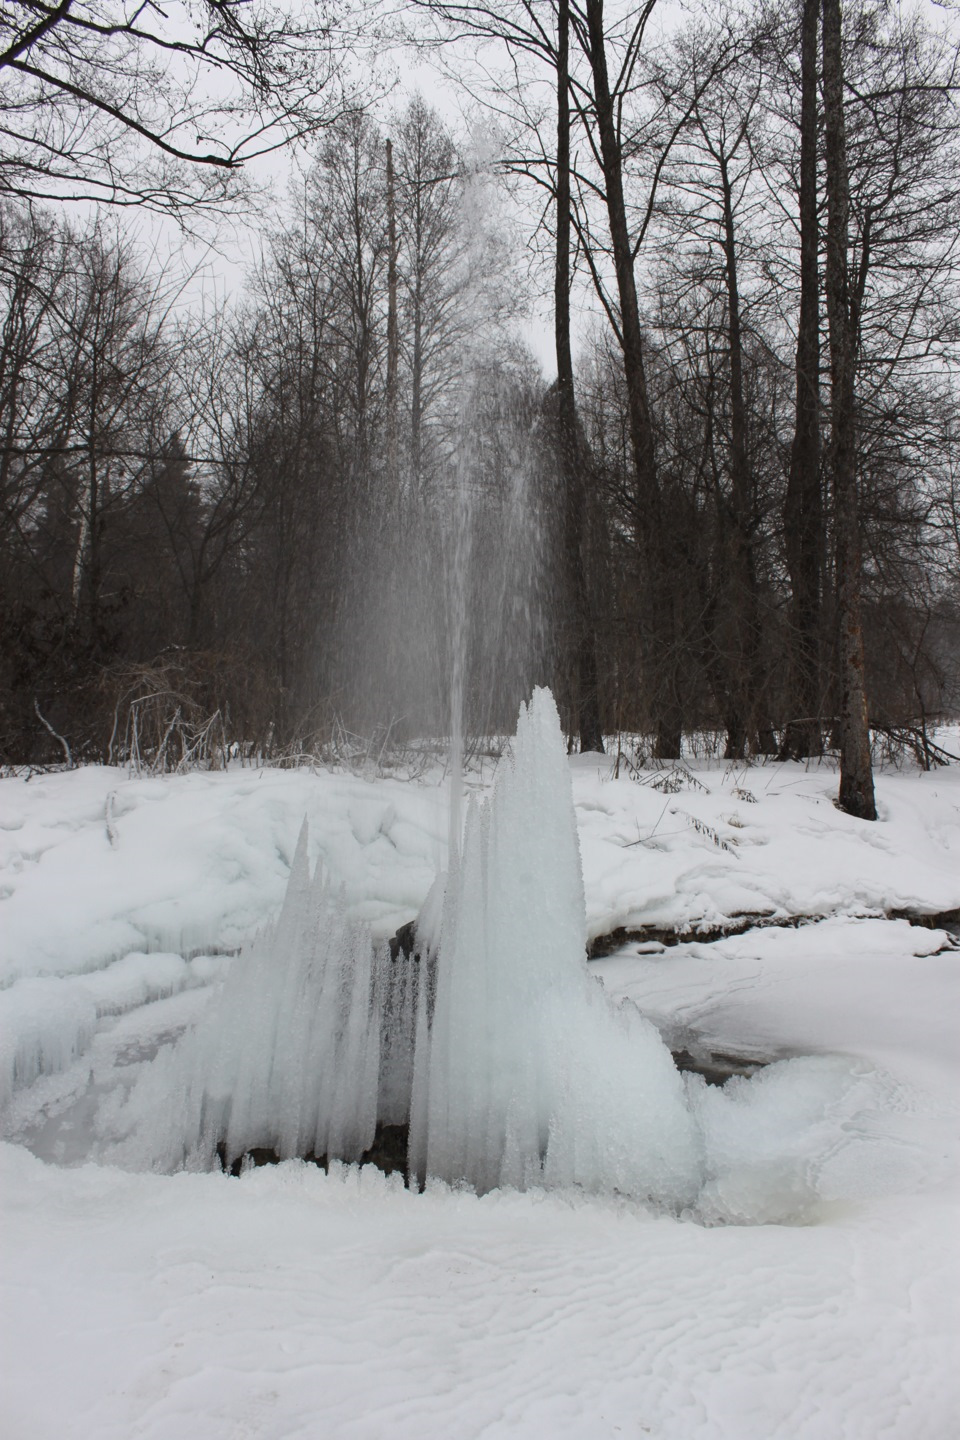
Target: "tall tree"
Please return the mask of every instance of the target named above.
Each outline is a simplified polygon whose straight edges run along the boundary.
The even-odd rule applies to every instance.
[[[398,374],[399,352],[398,297],[398,248],[396,182],[393,158],[393,142],[388,138],[386,142],[386,193],[387,215],[388,273],[387,357],[386,363],[387,461],[388,482],[399,498],[398,447]]]
[[[676,301],[672,316],[663,309],[661,322],[668,337],[682,332],[689,358],[699,346],[704,359],[693,368],[703,376],[704,442],[711,461],[715,584],[705,642],[711,654],[710,673],[727,733],[726,757],[737,758],[769,744],[768,692],[762,650],[758,551],[761,532],[755,438],[763,412],[749,393],[752,351],[757,347],[756,315],[769,307],[769,286],[763,280],[754,230],[762,214],[755,145],[760,97],[767,79],[762,65],[744,63],[745,39],[722,26],[705,32],[699,27],[678,34],[670,58],[675,105],[685,117],[661,183],[661,283],[667,279]],[[712,72],[710,84],[700,87],[699,77]],[[715,62],[720,50],[728,57],[722,65]]]
[[[469,284],[480,279],[481,257],[477,254],[478,276],[471,277],[470,240],[464,229],[464,170],[454,139],[435,111],[417,94],[399,116],[395,150],[397,198],[400,352],[404,362],[406,388],[405,401],[409,489],[416,503],[422,503],[436,480],[437,453],[435,430],[443,405],[457,382],[458,358],[471,323],[467,318],[467,296]]]
[[[557,114],[555,224],[556,233],[554,307],[557,372],[556,390],[559,446],[564,498],[564,545],[573,642],[569,654],[575,670],[574,689],[581,752],[603,752],[596,636],[591,610],[588,565],[597,558],[589,555],[590,526],[587,521],[589,456],[578,421],[574,383],[570,314],[571,278],[571,111],[569,63],[570,0],[557,0]]]
[[[861,605],[862,560],[858,495],[857,426],[855,379],[857,329],[849,259],[849,223],[850,199],[844,106],[843,30],[839,0],[823,0],[823,76],[827,213],[826,288],[829,329],[831,392],[830,475],[833,489],[837,602],[837,653],[839,677],[840,808],[868,821],[876,819],[866,687]]]
[[[800,56],[800,124],[798,196],[800,256],[800,288],[795,361],[795,419],[784,513],[786,556],[791,579],[789,712],[781,750],[785,758],[800,759],[822,753],[820,658],[823,510],[820,465],[820,397],[819,230],[817,169],[819,0],[802,0]]]
[[[591,92],[583,107],[584,118],[596,129],[596,152],[601,171],[618,300],[616,328],[623,359],[636,483],[635,515],[644,571],[645,588],[642,624],[646,630],[644,686],[649,687],[653,712],[656,754],[663,758],[680,756],[682,740],[682,701],[678,675],[679,639],[669,550],[670,540],[662,503],[653,418],[647,382],[643,333],[634,266],[640,243],[630,233],[624,185],[625,161],[621,121],[625,88],[629,88],[655,0],[646,0],[632,27],[615,78],[611,81],[603,0],[587,0],[577,32],[591,71]]]

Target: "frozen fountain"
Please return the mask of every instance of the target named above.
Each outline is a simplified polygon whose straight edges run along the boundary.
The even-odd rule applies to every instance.
[[[270,1160],[373,1161],[388,1169],[405,1168],[411,1184],[441,1181],[483,1193],[502,1186],[555,1188],[624,1196],[689,1213],[708,1223],[764,1223],[803,1220],[823,1195],[835,1196],[872,1161],[869,1111],[876,1106],[876,1084],[845,1057],[814,1056],[783,1060],[719,1088],[679,1072],[657,1030],[628,1001],[616,1004],[587,969],[582,876],[570,776],[556,709],[550,692],[538,689],[520,714],[513,751],[499,767],[490,799],[468,805],[463,840],[423,905],[412,955],[375,945],[320,867],[311,875],[306,827],[301,835],[280,916],[237,958],[197,1023],[143,1066],[127,1097],[117,1090],[104,1097],[98,1116],[99,1158],[135,1168],[233,1170]]]
[[[371,1152],[379,1126],[409,1127],[409,1174],[489,1190],[501,1185],[567,1187],[618,1192],[682,1207],[696,1198],[701,1175],[697,1127],[686,1102],[684,1083],[656,1029],[630,1005],[615,1006],[586,968],[583,884],[570,779],[557,710],[549,691],[538,689],[520,714],[513,754],[501,764],[489,802],[469,804],[462,847],[454,853],[442,903],[438,941],[423,933],[417,959],[375,948],[319,868],[311,877],[304,826],[280,916],[237,958],[222,989],[196,1027],[148,1067],[117,1121],[129,1133],[117,1157],[164,1168],[234,1166],[245,1154],[359,1161]]]
[[[512,752],[501,761],[488,802],[471,801],[462,817],[464,732],[493,733],[549,649],[545,562],[551,530],[538,485],[536,426],[487,426],[500,437],[495,455],[474,431],[478,409],[466,364],[459,440],[451,447],[446,519],[435,531],[426,522],[413,549],[432,578],[426,588],[410,586],[406,553],[394,588],[373,589],[372,611],[346,648],[374,691],[388,653],[404,683],[394,698],[406,724],[431,724],[445,708],[451,723],[449,864],[424,903],[410,949],[376,947],[321,866],[311,875],[306,827],[300,837],[281,914],[240,954],[196,1025],[147,1063],[128,1094],[107,1096],[99,1117],[103,1158],[143,1168],[238,1169],[261,1160],[371,1161],[406,1139],[406,1173],[412,1184],[436,1180],[485,1192],[501,1186],[567,1188],[624,1195],[717,1219],[793,1216],[814,1193],[806,1135],[820,1125],[823,1106],[817,1091],[799,1136],[784,1150],[778,1119],[783,1072],[709,1094],[700,1076],[681,1076],[661,1035],[631,1003],[615,1004],[587,969],[584,893],[570,773],[556,704],[544,688],[521,708]],[[842,1076],[823,1102],[837,1108]],[[406,608],[426,594],[426,616]],[[499,497],[487,514],[478,497]]]
[[[521,710],[512,757],[502,763],[488,805],[470,804],[461,854],[451,869],[444,905],[432,1026],[418,1037],[410,1141],[410,1168],[418,1174],[470,1183],[480,1192],[502,1185],[578,1186],[688,1204],[701,1183],[697,1138],[680,1075],[657,1031],[631,1006],[616,1007],[587,970],[583,884],[570,778],[558,715],[550,692],[539,689]]]

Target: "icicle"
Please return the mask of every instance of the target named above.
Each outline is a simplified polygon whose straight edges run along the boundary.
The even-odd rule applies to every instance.
[[[375,993],[372,943],[367,928],[349,919],[343,897],[333,895],[319,866],[311,879],[308,857],[308,831],[303,823],[285,896],[277,921],[243,950],[198,1025],[147,1070],[132,1092],[121,1121],[136,1132],[127,1149],[149,1162],[171,1167],[192,1156],[191,1163],[212,1165],[218,1153],[229,1166],[252,1149],[265,1148],[282,1158],[311,1153],[349,1161],[358,1160],[373,1143],[377,1122],[382,1012]]]

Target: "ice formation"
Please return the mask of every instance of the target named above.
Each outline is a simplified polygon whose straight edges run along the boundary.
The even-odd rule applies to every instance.
[[[587,970],[583,884],[570,777],[557,710],[550,692],[540,689],[521,711],[512,757],[501,764],[489,804],[469,808],[461,856],[451,869],[442,921],[435,1007],[430,1032],[418,1035],[410,1148],[411,1168],[420,1174],[469,1183],[483,1192],[499,1185],[576,1186],[683,1204],[696,1197],[701,1170],[697,1130],[685,1100],[683,1081],[657,1031],[631,1006],[616,1007]]]
[[[481,1193],[501,1185],[577,1186],[684,1205],[696,1198],[702,1169],[697,1129],[671,1056],[654,1027],[631,1005],[616,1006],[586,970],[583,884],[570,780],[556,707],[549,692],[540,689],[521,712],[513,754],[501,767],[488,805],[471,807],[445,891],[439,882],[422,913],[420,959],[374,951],[366,928],[352,921],[320,871],[311,879],[303,828],[281,916],[234,964],[220,994],[195,1028],[147,1068],[115,1123],[133,1131],[125,1157],[163,1166],[231,1164],[250,1150],[265,1149],[281,1158],[308,1155],[358,1161],[373,1144],[377,1125],[410,1125],[410,1170],[415,1175],[471,1185]]]
[[[195,1027],[147,1067],[118,1116],[104,1116],[104,1130],[129,1134],[114,1158],[166,1168],[209,1168],[219,1161],[227,1165],[258,1148],[282,1158],[311,1155],[358,1161],[373,1143],[378,1122],[405,1124],[412,1078],[412,1036],[416,1013],[417,971],[413,964],[394,964],[385,949],[375,953],[367,927],[349,917],[345,900],[328,882],[321,866],[310,876],[307,824],[303,825],[281,914],[235,961],[219,993]]]
[[[357,1162],[379,1146],[394,1156],[399,1133],[378,1136],[379,1126],[409,1127],[409,1177],[470,1186],[481,1194],[502,1186],[559,1188],[628,1196],[694,1214],[707,1223],[763,1223],[803,1218],[823,1195],[838,1195],[871,1164],[875,1082],[841,1056],[785,1060],[718,1090],[678,1071],[658,1031],[629,1000],[615,1003],[586,964],[584,894],[570,775],[555,705],[545,690],[521,710],[513,753],[500,764],[489,802],[468,808],[464,836],[421,909],[413,955],[379,949],[320,867],[311,875],[304,825],[280,916],[236,959],[191,1029],[133,1066],[97,1103],[98,1158],[138,1168],[233,1168],[251,1153]],[[72,1055],[99,1015],[122,1007],[145,986],[176,988],[186,964],[178,957],[131,956],[83,994],[86,1007],[51,1017],[48,1035],[24,1028],[20,1049],[7,1066],[31,1078],[55,1031]]]

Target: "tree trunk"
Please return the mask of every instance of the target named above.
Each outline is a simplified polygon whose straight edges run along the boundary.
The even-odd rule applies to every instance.
[[[732,187],[725,157],[720,160],[720,173],[723,201],[723,241],[727,303],[727,336],[729,352],[731,421],[730,434],[731,510],[727,531],[729,565],[728,598],[733,634],[733,653],[730,659],[730,690],[734,728],[728,727],[727,758],[743,758],[748,751],[758,749],[758,709],[764,687],[761,662],[756,567],[753,551],[754,495],[748,450],[746,409],[743,374],[743,345]]]
[[[102,580],[103,496],[103,480],[100,470],[98,446],[99,407],[101,398],[99,354],[94,346],[92,350],[86,438],[86,480],[81,485],[79,498],[80,524],[73,569],[72,598],[74,627],[79,638],[92,654],[100,648],[100,604]]]
[[[576,411],[570,328],[570,116],[569,93],[569,0],[558,0],[557,93],[556,252],[555,263],[555,331],[557,362],[557,424],[562,482],[564,487],[564,533],[567,580],[567,602],[571,615],[569,652],[581,752],[604,752],[599,697],[595,634],[592,620],[588,579],[588,545],[590,528],[587,522],[586,448],[581,440]]]
[[[644,621],[646,632],[644,650],[645,683],[649,686],[655,733],[655,753],[662,758],[679,758],[682,739],[682,715],[678,684],[677,639],[670,571],[666,556],[653,428],[644,365],[642,331],[623,187],[623,157],[607,66],[602,0],[587,0],[586,12],[593,94],[620,311],[620,337],[628,402],[631,443],[636,473],[635,519],[645,571]]]
[[[415,497],[418,503],[422,500],[423,478],[423,423],[424,415],[423,392],[424,362],[424,283],[422,263],[425,226],[422,189],[418,183],[413,218],[415,267],[412,294],[411,426],[410,431],[411,467]]]
[[[391,497],[399,507],[398,438],[398,376],[399,336],[397,298],[398,283],[397,270],[398,257],[395,180],[392,142],[388,139],[386,143],[386,165],[388,244],[388,298],[386,408],[388,482],[394,492]]]
[[[817,172],[818,0],[804,0],[801,39],[801,116],[799,198],[800,241],[800,300],[796,356],[796,417],[784,511],[786,559],[791,582],[791,643],[788,715],[781,752],[782,758],[799,759],[822,754],[820,660],[823,511],[820,473],[819,314]]]
[[[864,819],[876,819],[865,681],[861,610],[861,553],[858,510],[855,393],[855,332],[849,281],[849,193],[843,99],[842,21],[839,0],[823,0],[823,88],[824,92],[828,228],[827,233],[826,284],[829,327],[831,384],[831,474],[833,480],[838,633],[840,774],[839,805],[846,812]]]

